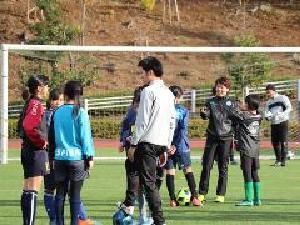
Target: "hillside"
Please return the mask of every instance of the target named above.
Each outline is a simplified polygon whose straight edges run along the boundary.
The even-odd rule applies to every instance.
[[[225,5],[220,3],[221,1],[203,1],[178,0],[180,13],[180,23],[176,21],[175,13],[173,8],[172,24],[169,24],[168,13],[163,23],[163,3],[158,3],[153,11],[149,12],[141,8],[137,1],[95,0],[89,2],[86,7],[84,45],[144,45],[148,41],[149,45],[156,46],[232,46],[234,38],[239,35],[252,34],[260,41],[262,46],[300,46],[300,13],[299,1],[294,1],[294,6],[277,4],[283,1],[271,1],[271,5],[263,4],[264,8],[258,5],[257,1],[251,1],[245,8],[240,6],[234,1],[228,1]],[[174,82],[174,77],[185,87],[197,86],[209,83],[217,76],[226,73],[226,67],[217,54],[196,54],[159,54],[165,64],[166,78],[167,82]],[[94,83],[96,89],[122,89],[131,87],[136,85],[140,79],[135,65],[141,54],[94,54],[95,62],[95,67],[100,68],[107,64],[115,64],[116,70],[113,75],[102,72],[102,76],[97,77]],[[29,26],[27,22],[27,0],[1,0],[0,5],[0,43],[19,43],[24,31],[29,40],[35,35],[29,32]],[[299,77],[299,66],[290,61],[292,55],[271,55],[273,61],[280,61],[285,63],[277,63],[274,72],[274,76],[281,77]],[[64,21],[79,27],[81,23],[81,5],[76,1],[59,0],[60,6]],[[16,66],[22,60],[14,58],[11,63]],[[17,82],[17,67],[12,71]],[[186,72],[189,76],[176,76]],[[35,6],[32,1],[30,6]],[[77,40],[72,44],[78,44]]]

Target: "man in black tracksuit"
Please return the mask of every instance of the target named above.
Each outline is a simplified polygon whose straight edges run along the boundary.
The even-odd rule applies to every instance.
[[[209,124],[207,130],[207,137],[203,157],[203,168],[201,174],[199,186],[199,197],[200,201],[205,201],[205,196],[208,192],[209,186],[210,171],[212,167],[215,154],[216,153],[218,157],[218,162],[219,176],[218,183],[216,191],[216,202],[224,202],[224,197],[226,192],[228,164],[229,151],[231,142],[233,138],[233,133],[232,122],[229,118],[228,110],[229,111],[234,108],[234,102],[226,96],[230,89],[230,80],[225,77],[221,77],[215,81],[216,89],[216,96],[215,96],[206,102],[205,110],[201,111],[201,117],[204,119],[209,119]]]

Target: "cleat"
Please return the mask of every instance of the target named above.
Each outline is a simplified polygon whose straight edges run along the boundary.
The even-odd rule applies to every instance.
[[[202,205],[200,199],[199,201],[198,197],[194,197],[191,202],[192,205],[195,206],[201,206]]]
[[[95,225],[95,222],[91,220],[87,219],[88,220],[80,220],[78,221],[78,225]]]
[[[279,161],[274,161],[276,162],[272,165],[271,166],[277,167],[281,166],[281,162]]]
[[[236,206],[252,206],[255,204],[253,203],[255,202],[251,201],[244,200],[236,204]]]
[[[224,203],[225,199],[225,197],[223,196],[217,195],[215,199],[215,202],[220,203]]]
[[[206,200],[205,195],[199,195],[198,198],[200,201],[201,202],[207,201]]]
[[[258,201],[254,201],[254,206],[261,206],[262,202],[261,204],[261,200],[256,200]]]

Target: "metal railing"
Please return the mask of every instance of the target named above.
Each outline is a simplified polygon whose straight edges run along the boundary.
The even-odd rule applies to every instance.
[[[129,95],[127,96],[107,97],[87,99],[84,99],[82,103],[87,111],[106,110],[112,110],[129,106],[131,104],[133,96]],[[189,90],[185,90],[182,101],[186,105],[190,108],[191,113],[196,113],[201,105],[209,98],[210,98],[212,94],[212,89],[205,89]],[[297,91],[298,87],[298,80],[288,80],[286,81],[267,82],[263,84],[256,87],[250,87],[247,91],[251,94],[264,94],[266,84],[274,84],[278,93],[285,93],[291,91],[295,91],[296,96],[300,91]],[[17,104],[15,105],[9,105],[8,109],[8,113],[10,118],[15,118],[19,116],[23,108],[23,105]],[[300,98],[298,95],[298,99]]]

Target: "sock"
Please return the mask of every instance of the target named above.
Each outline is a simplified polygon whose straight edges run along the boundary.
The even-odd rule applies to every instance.
[[[166,185],[168,189],[170,200],[176,200],[175,194],[175,190],[174,177],[176,176],[167,174],[166,177]]]
[[[56,217],[55,208],[55,198],[53,192],[52,193],[45,191],[44,198],[44,205],[47,213],[49,217],[50,221],[55,221]]]
[[[85,210],[85,208],[83,204],[83,203],[82,201],[80,205],[79,218],[81,220],[87,220],[88,219],[87,214]]]
[[[26,191],[24,189],[21,195],[20,201],[21,211],[23,211],[24,199],[24,195]]]
[[[73,201],[75,200],[71,201],[70,199],[70,209],[71,221],[71,225],[78,225],[79,214],[80,210],[81,201]]]
[[[193,172],[188,172],[190,173],[185,174],[185,177],[188,183],[188,184],[192,197],[197,197],[196,186]]]
[[[24,225],[34,225],[35,220],[36,208],[37,203],[38,193],[37,191],[28,191],[24,193],[24,197],[23,202],[24,200],[23,209],[23,217]]]
[[[64,223],[64,208],[65,196],[64,194],[60,194],[56,193],[55,200],[55,207],[56,223],[58,225],[63,225]]]

